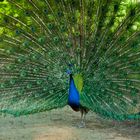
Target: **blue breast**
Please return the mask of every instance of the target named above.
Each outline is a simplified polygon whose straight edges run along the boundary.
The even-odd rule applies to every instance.
[[[70,83],[69,92],[68,100],[68,104],[71,106],[79,107],[80,103],[80,99],[79,92],[78,92],[74,83],[74,81],[71,75],[70,79]]]

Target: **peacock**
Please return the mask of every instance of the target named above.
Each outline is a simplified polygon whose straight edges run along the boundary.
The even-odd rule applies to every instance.
[[[0,4],[0,114],[11,114],[15,116],[25,115],[52,110],[53,109],[61,108],[68,105],[75,111],[81,111],[81,124],[84,125],[84,119],[89,110],[94,112],[103,118],[121,121],[128,120],[135,120],[140,119],[140,33],[140,3],[137,1],[131,0],[2,0]]]

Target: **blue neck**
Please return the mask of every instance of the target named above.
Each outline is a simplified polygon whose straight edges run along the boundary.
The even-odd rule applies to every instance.
[[[70,106],[75,106],[79,107],[80,103],[80,99],[79,92],[78,92],[74,83],[74,81],[71,73],[70,76],[70,83],[69,90],[68,103]]]

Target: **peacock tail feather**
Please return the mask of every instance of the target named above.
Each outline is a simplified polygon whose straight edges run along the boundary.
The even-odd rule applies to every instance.
[[[63,107],[68,104],[69,75],[71,72],[74,76],[75,85],[80,94],[80,101],[81,105],[86,107],[106,118],[119,120],[132,119],[140,119],[140,115],[136,113],[140,112],[140,3],[128,0],[6,0],[0,4],[0,88],[0,112],[12,114],[16,116],[25,115]],[[6,7],[8,4],[11,8]]]

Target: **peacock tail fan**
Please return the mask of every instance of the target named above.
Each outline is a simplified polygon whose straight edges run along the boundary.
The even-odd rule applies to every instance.
[[[12,114],[16,116],[31,114],[56,108],[63,107],[68,104],[69,73],[73,73],[75,76],[76,85],[80,92],[80,101],[81,105],[86,107],[106,118],[119,120],[130,119],[136,119],[140,117],[137,113],[140,111],[140,3],[128,0],[6,0],[0,4],[0,78],[0,112]]]

